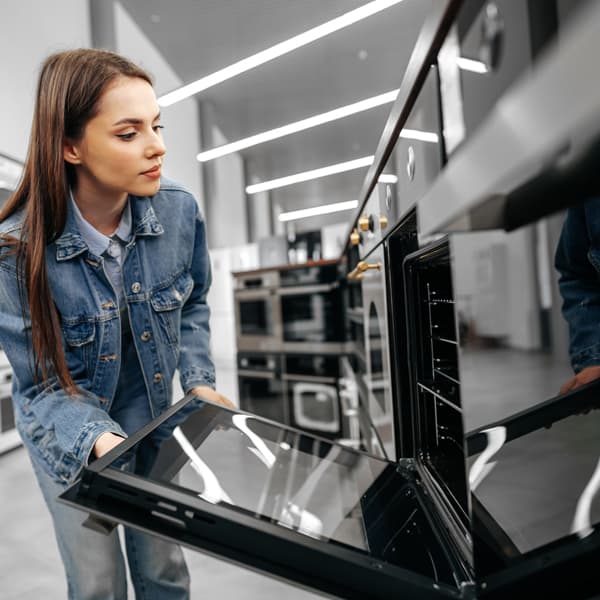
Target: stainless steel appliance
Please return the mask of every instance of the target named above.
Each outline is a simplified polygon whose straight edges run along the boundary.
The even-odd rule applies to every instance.
[[[343,430],[343,412],[340,407],[340,401],[338,392],[339,358],[335,355],[302,354],[302,355],[285,355],[285,368],[282,378],[284,383],[290,418],[289,424],[308,432],[328,437],[333,439],[347,436]]]
[[[317,264],[279,270],[280,286],[278,292],[280,299],[280,312],[282,320],[282,349],[286,352],[306,352],[315,353],[331,351],[338,353],[345,338],[344,309],[342,290],[338,275],[338,260],[333,261],[321,261]]]
[[[278,271],[274,270],[248,272],[236,275],[235,281],[234,296],[238,351],[277,351],[281,349],[282,328],[280,303],[277,291],[279,283]]]

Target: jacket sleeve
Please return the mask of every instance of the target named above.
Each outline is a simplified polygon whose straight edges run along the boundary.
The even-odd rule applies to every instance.
[[[588,219],[589,211],[597,211],[600,219],[600,199],[589,200],[585,205],[573,207],[568,210],[555,256],[555,265],[560,274],[559,287],[563,302],[562,312],[569,326],[569,352],[573,368],[576,373],[588,366],[600,364],[600,276],[597,268],[593,263],[592,249],[594,240],[591,239]]]
[[[206,300],[211,282],[211,272],[210,259],[207,246],[205,223],[194,199],[195,222],[194,245],[190,270],[193,280],[193,287],[190,295],[182,308],[180,338],[179,370],[182,389],[187,393],[192,387],[203,385],[215,389],[215,368],[210,356],[210,310]]]
[[[0,258],[0,342],[12,367],[14,376],[13,395],[16,410],[28,421],[28,427],[39,431],[40,426],[47,434],[54,435],[61,450],[81,464],[87,463],[95,442],[100,434],[109,431],[127,438],[124,431],[113,421],[102,407],[100,399],[90,391],[91,385],[85,374],[84,365],[65,348],[65,356],[69,370],[81,392],[76,395],[68,395],[60,388],[56,376],[39,383],[34,380],[32,369],[33,361],[31,354],[30,330],[31,326],[28,313],[23,314],[19,297],[16,274],[13,268]]]

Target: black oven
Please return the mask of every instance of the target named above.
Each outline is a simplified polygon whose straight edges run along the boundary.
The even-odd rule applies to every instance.
[[[338,279],[338,263],[329,260],[329,264],[312,265],[281,270],[279,274],[280,281],[279,296],[282,321],[282,339],[284,351],[324,352],[331,350],[338,350],[345,336],[342,288]]]
[[[289,422],[288,408],[284,398],[284,389],[281,378],[281,356],[277,354],[249,353],[238,353],[237,363],[238,369],[238,384],[240,403],[242,409],[265,417],[284,424]]]

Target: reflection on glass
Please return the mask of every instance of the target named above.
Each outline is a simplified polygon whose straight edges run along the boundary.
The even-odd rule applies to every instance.
[[[471,441],[477,440],[477,445],[469,457],[469,476],[476,544],[474,549],[476,573],[481,577],[560,540],[568,542],[570,536],[587,537],[599,529],[600,511],[597,492],[600,485],[600,415],[597,410],[589,411],[589,406],[597,407],[598,390],[589,392],[591,400],[584,411],[577,408],[585,390],[563,397],[560,388],[573,377],[567,326],[562,313],[563,301],[558,282],[559,275],[552,267],[565,216],[559,215],[514,232],[492,231],[453,235],[451,239],[453,277],[459,334],[459,377],[466,430]],[[575,272],[584,277],[587,291],[600,297],[600,284],[586,251],[580,258],[571,262]],[[577,239],[588,239],[583,232]],[[594,303],[590,298],[579,301]]]
[[[193,399],[147,435],[126,454],[129,459],[133,453],[137,456],[135,474],[143,476],[145,480],[188,497],[187,504],[193,511],[198,502],[216,505],[284,528],[289,531],[321,541],[345,546],[379,560],[401,566],[446,584],[456,585],[451,563],[431,523],[431,505],[415,481],[414,472],[361,452],[298,432],[248,414],[241,414]],[[121,456],[108,469],[118,468],[125,460]]]

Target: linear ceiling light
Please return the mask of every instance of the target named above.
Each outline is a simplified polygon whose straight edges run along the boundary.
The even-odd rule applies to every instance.
[[[284,222],[294,220],[325,214],[354,209],[358,206],[358,200],[347,201],[335,203],[309,208],[292,211],[285,213],[281,213],[278,218],[280,222]]]
[[[381,174],[378,179],[378,182],[383,183],[391,183],[393,184],[397,183],[398,179],[397,175],[391,174]]]
[[[457,65],[460,69],[476,73],[483,74],[488,72],[488,67],[484,62],[477,60],[467,58],[463,57],[457,57],[456,61]]]
[[[437,134],[429,132],[417,130],[409,129],[402,129],[399,137],[407,139],[411,139],[421,141],[436,143],[438,143],[439,139]]]
[[[398,89],[382,94],[295,122],[257,134],[198,154],[197,158],[200,162],[204,162],[269,141],[289,135],[364,111],[394,101],[398,93]]]
[[[374,161],[374,155],[332,165],[268,181],[252,185],[246,187],[246,193],[253,194],[310,180],[369,166]]]
[[[159,106],[168,106],[172,104],[249,70],[328,35],[401,2],[403,0],[374,0],[360,7],[284,41],[204,77],[196,81],[181,87],[158,98]]]

